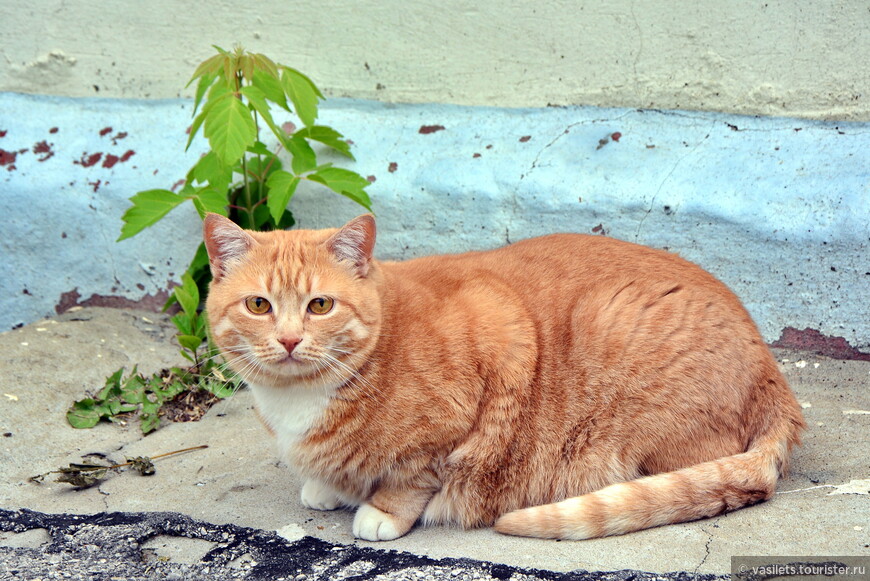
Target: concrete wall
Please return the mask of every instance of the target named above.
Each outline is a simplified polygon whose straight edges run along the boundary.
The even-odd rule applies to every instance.
[[[145,2],[96,2],[84,0],[45,0],[17,5],[5,1],[0,8],[0,90],[81,97],[166,98],[190,95],[181,89],[195,64],[210,54],[211,43],[230,48],[236,41],[308,72],[330,95],[400,102],[508,106],[584,105],[702,110],[829,119],[870,120],[870,9],[864,0],[795,1],[711,0],[695,2],[612,0],[607,2],[556,0],[541,2],[486,0],[472,2],[453,0],[315,0],[239,2],[234,0],[152,0]]]
[[[390,259],[494,247],[523,238],[560,231],[602,234],[675,251],[709,269],[741,296],[770,342],[787,327],[814,329],[863,349],[870,345],[870,124],[741,117],[719,114],[588,108],[507,109],[436,105],[393,105],[361,100],[330,100],[321,117],[353,139],[357,162],[349,166],[373,180],[370,190],[379,224],[378,256]],[[132,239],[115,244],[128,197],[138,190],[175,185],[206,145],[197,141],[187,155],[182,154],[192,104],[187,100],[151,101],[57,98],[0,93],[0,108],[7,116],[0,124],[0,147],[15,157],[0,167],[0,200],[6,214],[0,224],[0,328],[4,329],[77,304],[119,304],[157,297],[182,273],[200,240],[200,221],[189,206],[176,209],[166,221]],[[343,198],[314,188],[301,188],[290,204],[302,227],[335,227],[363,210]]]
[[[870,66],[870,8],[859,0],[677,3],[663,0],[584,2],[334,1],[232,3],[226,0],[92,3],[81,0],[45,0],[24,5],[0,4],[0,201],[5,213],[0,230],[0,330],[80,304],[161,304],[169,285],[178,280],[199,241],[199,222],[190,206],[175,210],[165,222],[133,239],[115,244],[128,198],[139,190],[176,185],[205,146],[200,141],[182,155],[191,104],[181,87],[213,43],[229,48],[237,42],[306,71],[333,97],[324,107],[322,118],[353,139],[358,162],[350,167],[374,180],[370,190],[379,222],[379,256],[391,259],[486,247],[553,231],[593,232],[669,249],[701,264],[735,288],[770,341],[788,328],[816,330],[862,349],[870,348]],[[360,210],[342,198],[303,187],[291,203],[302,227],[336,226]],[[736,114],[784,115],[756,118]]]

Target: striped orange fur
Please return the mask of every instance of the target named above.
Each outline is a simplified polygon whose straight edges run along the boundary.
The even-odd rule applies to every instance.
[[[799,406],[750,317],[733,293],[708,273],[673,254],[603,237],[563,234],[530,239],[496,250],[384,263],[373,258],[376,226],[371,215],[361,216],[338,230],[245,232],[223,217],[209,214],[203,226],[214,278],[206,305],[213,337],[230,364],[251,386],[262,420],[275,435],[282,454],[306,479],[300,500],[315,510],[358,505],[353,528],[359,538],[385,541],[405,534],[417,522],[489,527],[513,535],[584,539],[713,516],[770,498],[804,426]]]

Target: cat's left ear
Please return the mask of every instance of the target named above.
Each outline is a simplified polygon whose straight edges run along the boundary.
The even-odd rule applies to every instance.
[[[350,221],[327,241],[328,248],[339,261],[351,263],[359,276],[363,277],[367,276],[371,264],[376,237],[376,229],[374,217],[370,214],[364,214]]]
[[[217,214],[209,213],[204,220],[203,227],[203,237],[209,257],[210,267],[214,280],[218,280],[227,273],[234,263],[240,262],[247,253],[255,244],[254,239],[246,232],[229,219]]]

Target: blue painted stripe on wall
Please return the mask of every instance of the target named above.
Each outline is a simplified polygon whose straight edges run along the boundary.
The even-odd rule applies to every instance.
[[[863,347],[870,345],[870,162],[870,124],[818,122],[784,118],[756,118],[707,113],[589,108],[500,109],[434,105],[396,105],[354,100],[331,100],[324,104],[320,118],[352,139],[357,162],[349,167],[375,180],[370,189],[379,223],[378,255],[387,259],[498,246],[512,240],[558,231],[596,233],[669,249],[699,263],[728,283],[743,299],[769,341],[785,327],[813,328]],[[2,224],[0,278],[5,299],[0,307],[0,328],[6,329],[52,313],[64,294],[74,290],[82,300],[96,294],[137,300],[160,291],[181,274],[198,242],[199,223],[190,206],[173,211],[170,219],[131,240],[115,244],[128,197],[141,189],[174,186],[205,147],[201,141],[183,154],[192,103],[186,100],[148,101],[57,98],[0,93],[0,193],[7,218]],[[301,188],[291,204],[301,227],[335,226],[362,210],[338,196],[313,188]]]

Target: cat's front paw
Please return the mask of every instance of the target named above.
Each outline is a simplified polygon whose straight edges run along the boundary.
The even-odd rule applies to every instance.
[[[330,486],[320,481],[312,479],[309,479],[303,484],[300,495],[302,504],[311,509],[325,511],[334,510],[343,505],[343,502],[338,493]]]
[[[352,531],[355,537],[370,541],[379,541],[392,540],[402,536],[408,532],[413,524],[405,524],[396,517],[380,510],[366,502],[357,511],[354,519]]]

